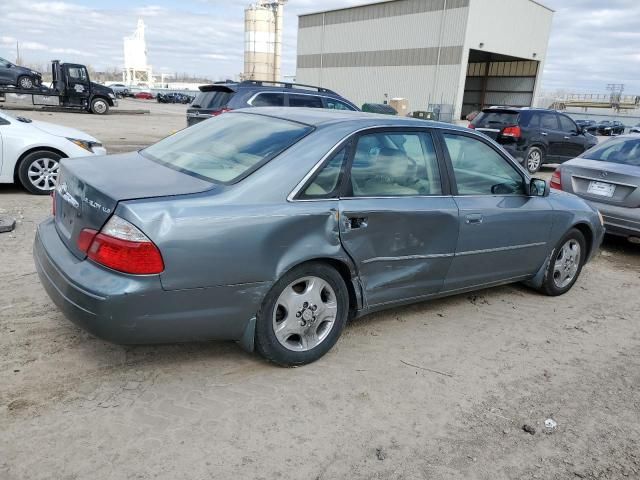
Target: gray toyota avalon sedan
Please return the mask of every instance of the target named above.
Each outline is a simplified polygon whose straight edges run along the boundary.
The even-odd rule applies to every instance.
[[[125,344],[231,339],[281,365],[298,365],[317,360],[335,344],[348,319],[382,309],[512,282],[524,282],[547,295],[561,295],[570,289],[604,237],[599,212],[574,195],[550,191],[545,181],[532,178],[488,137],[452,125],[354,112],[264,108],[227,113],[177,133],[140,152],[96,158],[62,160],[60,181],[54,195],[54,215],[39,225],[33,251],[40,280],[53,300],[69,319],[102,339]]]

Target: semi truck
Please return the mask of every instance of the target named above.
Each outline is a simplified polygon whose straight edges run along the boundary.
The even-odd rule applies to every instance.
[[[53,107],[65,109],[85,110],[98,115],[103,115],[109,112],[110,107],[117,106],[116,94],[110,88],[91,81],[86,66],[72,63],[62,63],[55,59],[52,63],[52,82],[51,87],[37,86],[27,89],[9,85],[0,85],[0,105],[15,106],[25,106]]]

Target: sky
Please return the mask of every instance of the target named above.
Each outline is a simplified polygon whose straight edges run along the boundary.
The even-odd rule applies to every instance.
[[[15,44],[19,41],[24,63],[45,65],[53,58],[90,65],[98,71],[123,65],[123,37],[134,33],[138,17],[144,19],[149,60],[155,73],[186,73],[216,80],[233,77],[243,70],[244,8],[251,0],[64,0],[46,1],[0,0],[0,56],[15,61]],[[606,83],[625,83],[625,93],[640,94],[640,0],[541,0],[544,4],[556,10],[542,82],[543,89],[576,92],[605,92]],[[361,0],[290,0],[285,9],[282,70],[284,75],[295,75],[297,14],[365,3]]]

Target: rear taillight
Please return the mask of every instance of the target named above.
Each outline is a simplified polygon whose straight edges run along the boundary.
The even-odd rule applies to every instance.
[[[132,224],[114,214],[99,233],[88,229],[83,230],[78,239],[78,247],[87,253],[88,258],[104,266],[121,272],[133,274],[160,274],[164,269],[164,263],[160,252],[156,245],[142,232]]]
[[[562,187],[561,174],[560,170],[555,170],[553,174],[552,175],[550,182],[550,188],[561,190],[562,190]]]
[[[216,111],[212,111],[212,115],[215,116],[217,116],[223,113],[225,113],[231,111],[232,109],[225,107],[221,109]]]
[[[475,129],[476,128],[474,124],[473,123],[469,123],[468,128],[473,129]]]
[[[517,126],[512,126],[506,127],[501,131],[502,136],[510,137],[515,138],[520,138],[521,136],[521,131],[520,127],[516,125]]]

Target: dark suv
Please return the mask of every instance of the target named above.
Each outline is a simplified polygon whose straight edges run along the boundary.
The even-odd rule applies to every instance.
[[[0,58],[0,85],[10,85],[25,89],[30,89],[41,86],[42,81],[41,74],[37,72],[24,67],[18,66],[7,60]]]
[[[355,105],[329,89],[307,85],[289,83],[258,81],[244,81],[242,82],[220,82],[199,87],[200,91],[197,95],[187,111],[187,125],[189,126],[227,111],[242,108],[268,106],[325,108],[330,109],[359,111]]]
[[[532,173],[537,172],[544,163],[561,163],[576,157],[592,147],[598,143],[596,137],[588,133],[580,127],[568,116],[552,110],[528,108],[500,107],[492,107],[483,110],[471,123],[469,127],[481,132],[494,139],[500,144]]]

